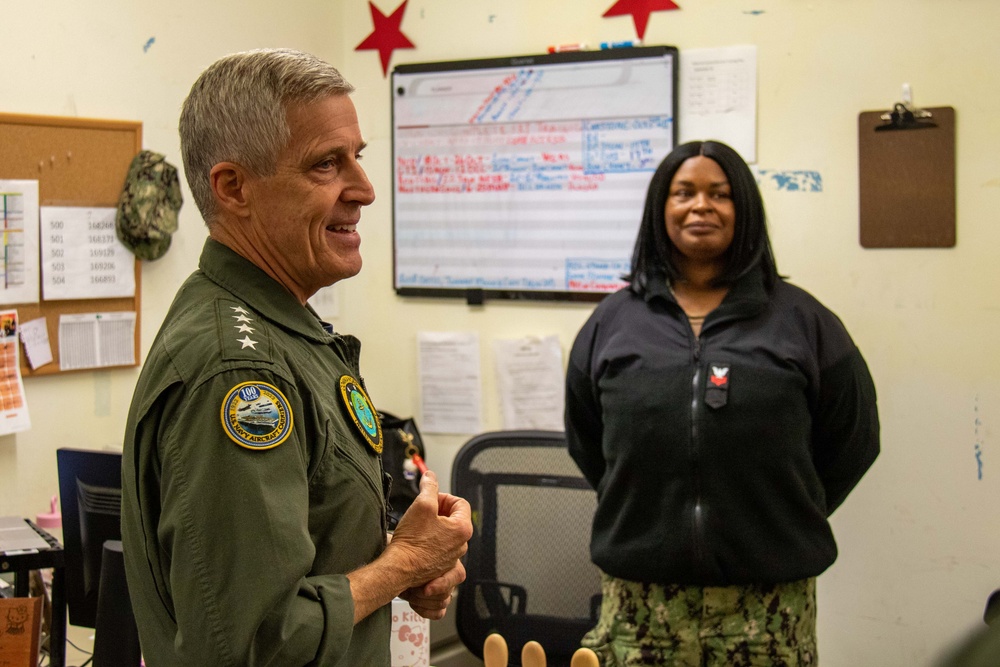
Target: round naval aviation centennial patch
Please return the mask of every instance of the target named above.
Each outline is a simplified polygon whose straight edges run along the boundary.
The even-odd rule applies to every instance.
[[[264,450],[278,446],[287,438],[291,431],[293,420],[292,413],[287,400],[277,388],[265,382],[243,382],[230,389],[223,401],[221,411],[221,421],[226,434],[240,446],[255,450]]]
[[[368,396],[358,381],[346,375],[341,377],[339,382],[341,394],[349,414],[369,445],[376,453],[381,454],[383,447],[383,443],[381,426]]]

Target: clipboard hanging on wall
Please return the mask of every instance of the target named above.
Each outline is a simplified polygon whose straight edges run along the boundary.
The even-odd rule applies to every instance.
[[[915,248],[952,247],[956,244],[955,111],[952,107],[917,109],[908,100],[908,87],[904,85],[904,102],[896,104],[891,111],[861,112],[858,119],[859,160],[860,244],[866,248]]]

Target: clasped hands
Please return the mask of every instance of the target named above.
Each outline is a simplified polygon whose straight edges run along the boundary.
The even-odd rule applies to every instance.
[[[399,550],[398,555],[416,583],[402,592],[399,597],[407,601],[415,612],[426,619],[437,620],[443,618],[450,603],[455,587],[465,579],[466,571],[460,559],[467,551],[467,544],[472,535],[471,509],[468,501],[453,495],[439,492],[439,485],[434,471],[428,471],[422,475],[419,493],[398,524],[387,547],[387,551]]]

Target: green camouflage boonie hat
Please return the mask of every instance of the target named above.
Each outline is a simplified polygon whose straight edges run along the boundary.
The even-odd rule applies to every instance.
[[[176,168],[165,161],[165,155],[143,149],[131,163],[117,209],[116,230],[118,239],[141,260],[156,260],[165,254],[171,243],[171,234],[177,230],[178,213],[183,203]]]

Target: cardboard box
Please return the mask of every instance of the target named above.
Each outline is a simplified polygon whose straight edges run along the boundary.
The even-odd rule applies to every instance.
[[[42,619],[42,606],[43,601],[41,597],[31,597],[27,598],[0,598],[0,667],[37,667],[39,659],[39,647]]]

